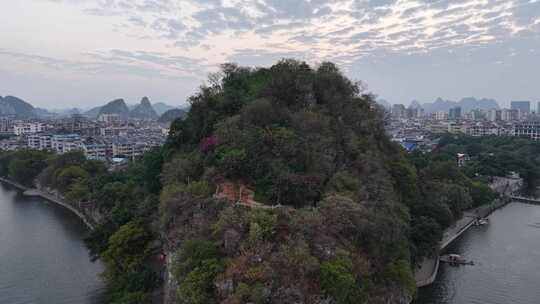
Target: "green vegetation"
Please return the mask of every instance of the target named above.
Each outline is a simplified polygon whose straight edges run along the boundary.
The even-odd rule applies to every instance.
[[[346,257],[338,257],[333,260],[322,263],[321,268],[321,289],[329,295],[333,297],[337,303],[343,304],[348,303],[357,303],[363,300],[360,289],[357,285],[355,275],[353,271],[353,264],[350,258]]]
[[[278,303],[309,302],[328,297],[339,303],[384,302],[390,289],[411,296],[414,292],[408,285],[412,279],[411,271],[402,271],[403,262],[408,267],[410,259],[408,236],[409,215],[406,206],[401,203],[391,171],[391,164],[403,162],[416,175],[415,168],[408,163],[400,148],[389,141],[384,132],[383,116],[370,95],[362,94],[360,87],[343,76],[336,66],[330,63],[323,63],[315,69],[302,62],[283,60],[270,68],[252,69],[229,64],[223,66],[221,73],[212,76],[210,83],[190,99],[191,107],[185,119],[174,121],[166,148],[160,211],[162,229],[170,236],[168,248],[176,248],[177,266],[186,260],[197,260],[191,267],[181,267],[176,272],[179,302],[191,303],[231,301],[235,303],[251,302],[262,303],[270,301]],[[224,183],[253,191],[255,201],[264,206],[282,206],[274,209],[238,207],[226,200],[217,200],[210,195]],[[217,250],[202,261],[196,257],[202,255],[189,248],[194,240]]]
[[[217,246],[210,241],[191,240],[185,243],[179,256],[176,265],[174,265],[174,274],[179,284],[179,297],[187,303],[199,304],[212,303],[214,298],[213,296],[215,288],[213,283],[217,274],[223,271],[223,266],[220,260]]]
[[[2,152],[0,155],[0,176],[8,177],[14,181],[25,186],[31,187],[34,185],[34,181],[37,176],[47,165],[46,161],[50,154],[42,151],[26,150],[21,150],[19,151],[14,151]]]
[[[464,173],[471,178],[479,177],[500,176],[505,176],[512,172],[519,173],[526,183],[528,191],[534,191],[540,184],[540,142],[531,140],[526,138],[512,137],[498,137],[494,136],[478,138],[456,135],[446,135],[440,139],[441,150],[436,154],[439,159],[452,159],[453,152],[466,153],[472,158],[464,169]]]
[[[57,191],[78,209],[78,202],[90,202],[89,206],[80,211],[92,217],[98,213],[101,218],[96,225],[95,229],[86,241],[94,258],[101,258],[107,268],[103,276],[109,288],[109,303],[119,303],[139,304],[147,303],[151,292],[160,283],[156,272],[160,266],[152,265],[151,261],[159,247],[155,242],[157,231],[152,231],[152,224],[157,221],[158,194],[161,188],[159,176],[161,170],[162,154],[160,150],[147,153],[140,162],[133,163],[126,172],[109,173],[101,161],[87,160],[81,152],[73,152],[57,155],[41,151],[22,150],[13,152],[0,152],[0,175],[30,187],[38,186]]]

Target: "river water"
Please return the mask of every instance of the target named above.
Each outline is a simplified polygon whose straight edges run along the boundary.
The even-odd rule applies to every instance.
[[[40,198],[25,197],[21,192],[9,186],[0,184],[0,304],[7,304],[93,304],[102,303],[103,285],[99,278],[99,274],[104,269],[99,262],[92,263],[89,258],[88,251],[83,242],[84,238],[89,232],[80,219],[70,212],[59,206]]]
[[[442,264],[436,281],[431,286],[420,288],[417,304],[540,304],[540,206],[517,203],[512,203],[491,214],[489,226],[473,227],[466,232],[448,248],[447,252],[460,254],[469,260],[474,260],[475,266],[452,267]]]

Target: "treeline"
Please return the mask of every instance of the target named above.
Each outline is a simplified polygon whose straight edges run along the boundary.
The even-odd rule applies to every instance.
[[[440,148],[436,157],[440,160],[447,160],[457,153],[465,153],[469,155],[471,159],[463,169],[463,171],[468,177],[506,176],[512,172],[519,173],[526,183],[527,191],[534,192],[540,184],[540,142],[532,140],[527,138],[491,136],[487,137],[473,137],[461,135],[453,135],[449,134],[442,137],[439,144]]]
[[[443,146],[439,149],[429,154],[418,152],[410,154],[400,162],[392,164],[392,173],[396,181],[396,185],[402,202],[407,205],[410,213],[410,230],[411,252],[413,264],[419,262],[424,258],[436,253],[444,230],[450,226],[457,220],[461,218],[464,210],[491,203],[498,195],[488,187],[487,180],[481,177],[468,177],[462,168],[458,168],[456,154],[446,157],[442,155]]]
[[[535,192],[540,182],[540,143],[526,138],[508,137],[472,137],[463,135],[447,134],[440,138],[438,146],[432,153],[426,154],[417,151],[408,155],[408,164],[402,163],[397,165],[394,170],[403,200],[409,207],[411,218],[411,237],[413,258],[419,260],[424,256],[430,254],[436,246],[442,235],[442,231],[460,218],[463,210],[491,203],[498,195],[487,186],[493,176],[507,176],[513,172],[519,173],[526,183],[526,191]],[[470,158],[463,167],[457,168],[457,153],[466,154]]]
[[[41,187],[56,191],[76,208],[80,202],[87,202],[90,210],[82,210],[97,221],[96,229],[91,233],[86,242],[94,259],[100,258],[106,266],[103,276],[107,284],[107,303],[149,303],[152,291],[160,284],[159,272],[162,266],[153,262],[156,255],[161,251],[156,228],[158,200],[160,185],[159,175],[161,170],[162,157],[160,149],[147,153],[140,162],[132,163],[126,171],[109,173],[102,161],[87,160],[82,152],[74,152],[58,155],[43,151],[27,150],[0,153],[0,175],[28,187]]]

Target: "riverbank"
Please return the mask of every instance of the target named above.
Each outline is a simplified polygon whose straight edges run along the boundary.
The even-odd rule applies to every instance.
[[[525,304],[539,303],[540,291],[537,283],[540,278],[540,266],[537,262],[540,258],[540,245],[538,238],[540,230],[540,206],[513,201],[503,208],[489,216],[490,221],[489,225],[470,229],[450,245],[446,250],[456,252],[470,260],[475,262],[474,266],[453,267],[441,264],[438,276],[433,284],[420,289],[415,304],[461,304],[465,303],[486,304],[504,304],[508,303]]]
[[[481,206],[477,208],[464,212],[463,217],[452,226],[445,230],[444,234],[439,246],[439,252],[443,250],[472,226],[477,218],[478,217],[488,217],[493,212],[509,203],[509,199],[506,197],[495,201],[491,204],[486,206]],[[417,287],[421,287],[429,285],[435,281],[439,268],[439,256],[437,256],[423,261],[419,268],[416,269],[414,275]]]
[[[104,264],[99,260],[92,260],[84,241],[88,234],[88,228],[69,211],[38,198],[21,195],[20,188],[11,185],[6,182],[1,182],[0,187],[0,304],[40,303],[63,304],[106,304],[106,286],[100,275],[104,270]]]
[[[48,201],[54,203],[63,207],[67,209],[79,217],[83,222],[90,230],[96,229],[87,216],[68,203],[61,199],[43,191],[37,189],[33,189],[20,184],[10,180],[0,177],[0,182],[5,183],[17,188],[22,191],[24,195],[29,196],[35,196],[43,198]]]

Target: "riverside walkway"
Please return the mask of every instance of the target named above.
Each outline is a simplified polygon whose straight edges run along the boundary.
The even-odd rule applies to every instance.
[[[444,231],[442,239],[439,244],[439,251],[443,251],[450,244],[473,225],[477,217],[486,217],[497,209],[506,205],[510,200],[498,200],[487,206],[483,206],[464,212],[462,218],[454,223],[453,225]],[[415,269],[414,276],[417,287],[421,287],[432,284],[434,281],[438,272],[439,264],[439,256],[437,256],[424,260],[419,267]]]
[[[439,246],[439,251],[443,250],[453,241],[457,238],[471,226],[473,225],[478,213],[477,214],[477,209],[472,210],[464,213],[463,217],[452,226],[445,230]],[[417,287],[425,286],[433,283],[438,272],[439,263],[438,254],[437,257],[426,259],[421,263],[420,267],[416,269],[414,275]]]
[[[60,205],[69,210],[79,217],[90,230],[94,230],[94,225],[90,221],[87,216],[80,211],[79,210],[62,199],[54,195],[41,190],[35,189],[27,189],[22,193],[27,196],[34,196],[41,197],[49,201]]]
[[[512,196],[511,199],[520,202],[522,202],[531,204],[535,204],[540,205],[540,198],[535,198],[519,196]]]
[[[510,177],[493,177],[493,181],[489,185],[491,189],[502,195],[504,199],[495,201],[491,204],[487,206],[483,206],[464,212],[463,217],[444,231],[442,239],[439,244],[439,252],[445,249],[450,243],[456,239],[469,228],[473,225],[476,217],[486,217],[497,209],[506,205],[510,200],[527,201],[530,203],[540,204],[540,200],[517,197],[513,195],[523,187],[523,180],[517,176]],[[415,280],[417,287],[421,287],[429,285],[435,281],[439,266],[439,255],[425,260],[415,269],[414,274]]]
[[[5,178],[0,177],[0,182],[2,182],[13,186],[21,190],[25,196],[32,196],[41,197],[50,202],[55,203],[69,210],[79,217],[90,230],[94,230],[94,225],[90,221],[88,217],[80,211],[62,199],[44,191],[38,190],[39,189],[30,188],[10,180]]]

